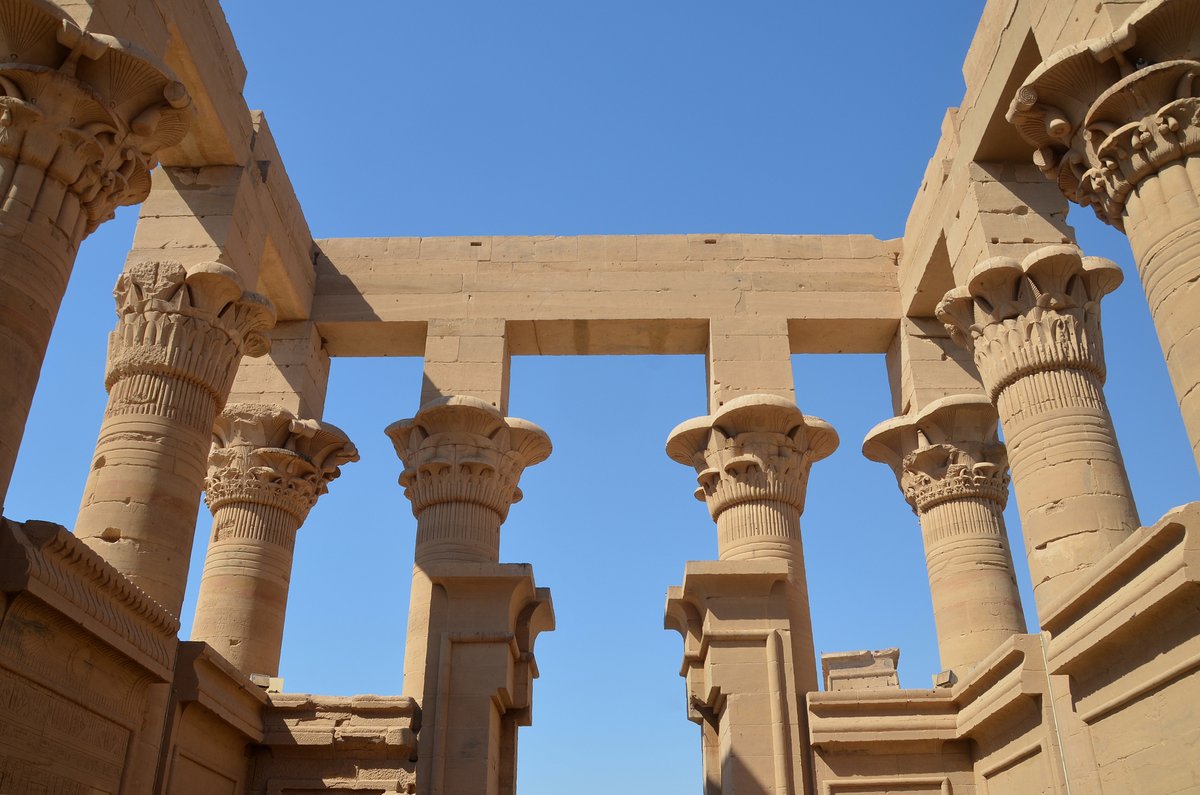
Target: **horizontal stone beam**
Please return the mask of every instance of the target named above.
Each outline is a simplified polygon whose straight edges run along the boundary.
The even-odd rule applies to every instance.
[[[422,355],[428,321],[495,318],[507,321],[512,355],[647,354],[704,354],[709,322],[734,318],[774,318],[786,320],[792,353],[875,353],[887,351],[900,318],[897,282],[898,241],[882,241],[870,236],[666,235],[662,236],[507,237],[335,239],[318,241],[317,282],[311,317],[333,356]]]

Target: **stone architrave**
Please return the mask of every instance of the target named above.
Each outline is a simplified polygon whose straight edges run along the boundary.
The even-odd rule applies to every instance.
[[[417,519],[417,537],[405,659],[405,690],[418,698],[422,714],[421,747],[416,775],[424,793],[486,792],[515,792],[518,726],[531,725],[532,683],[538,674],[533,652],[536,636],[555,627],[549,590],[536,587],[529,564],[499,564],[499,531],[511,505],[522,497],[518,482],[525,468],[544,461],[552,451],[547,434],[531,422],[505,417],[488,402],[469,396],[446,396],[427,402],[413,418],[393,423],[386,431],[405,467],[399,481]]]
[[[1196,23],[1200,3],[1195,0],[1154,0],[1139,7],[1117,31],[1107,37],[1081,42],[1052,55],[1027,78],[1012,102],[1007,116],[1027,141],[1038,148],[1034,160],[1071,201],[1093,209],[1098,217],[1128,235],[1196,460],[1200,465],[1200,291],[1194,287],[1200,278],[1200,35]]]
[[[75,530],[81,539],[171,613],[178,617],[186,584],[197,509],[207,470],[207,457],[216,415],[226,401],[241,355],[260,356],[270,348],[265,332],[274,323],[274,312],[266,298],[244,290],[236,271],[214,262],[186,267],[174,262],[140,262],[129,265],[114,287],[119,323],[110,335],[106,381],[109,397]]]
[[[986,260],[970,272],[966,285],[950,290],[936,311],[956,342],[971,351],[986,391],[997,408],[1006,439],[1039,616],[1044,619],[1052,605],[1086,577],[1088,570],[1140,525],[1132,493],[1103,391],[1105,369],[1100,322],[1100,300],[1121,283],[1121,271],[1110,261],[1082,255],[1077,246],[1064,245],[1039,248],[1020,262],[1003,256]]]
[[[191,639],[207,642],[243,673],[277,677],[296,534],[309,512],[345,463],[359,460],[357,450],[341,430],[327,423],[296,418],[291,412],[274,405],[241,403],[228,405],[216,420],[208,463],[205,500],[214,515],[213,528],[201,582]]]
[[[990,400],[981,395],[955,395],[935,401],[916,414],[893,418],[873,428],[863,444],[864,456],[892,467],[906,500],[920,519],[942,668],[961,678],[1007,639],[1026,630],[1002,512],[1008,498],[1007,452],[997,437],[997,413]]]
[[[799,792],[809,785],[804,697],[818,687],[800,528],[811,464],[830,455],[838,445],[837,433],[822,420],[804,415],[791,400],[771,395],[751,394],[731,400],[712,415],[687,421],[673,429],[665,448],[671,460],[694,467],[699,475],[695,496],[706,503],[717,526],[719,561],[688,563],[683,586],[669,590],[665,624],[685,636],[684,674],[688,684],[689,718],[703,725],[705,778],[712,792],[764,791]]]
[[[6,493],[51,332],[81,241],[114,213],[115,207],[140,203],[150,192],[149,172],[157,163],[157,151],[180,141],[189,129],[191,113],[189,92],[156,59],[128,42],[80,31],[57,5],[39,0],[0,0],[0,51],[5,55],[0,67],[0,207],[0,361],[4,361],[4,378],[0,380],[0,507]]]

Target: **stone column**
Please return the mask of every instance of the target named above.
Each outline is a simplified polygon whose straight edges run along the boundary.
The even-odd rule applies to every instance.
[[[421,750],[417,778],[422,795],[474,792],[511,793],[516,789],[516,727],[531,723],[532,681],[538,675],[532,647],[538,634],[553,628],[553,610],[548,589],[536,587],[529,564],[499,564],[499,531],[511,505],[522,497],[518,482],[525,468],[545,460],[551,452],[550,440],[539,427],[523,420],[505,417],[489,402],[469,396],[446,396],[427,402],[414,418],[395,423],[386,429],[404,466],[400,480],[417,520],[416,552],[405,659],[405,692],[417,698],[422,708]]]
[[[190,123],[190,99],[184,87],[148,54],[110,37],[83,33],[53,4],[28,0],[7,0],[0,30],[0,154],[0,359],[6,366],[0,385],[0,507],[5,497],[50,335],[81,241],[122,206],[142,202],[150,189],[149,171],[156,165],[158,150],[181,141]]]
[[[233,269],[213,263],[185,267],[175,262],[140,262],[129,265],[114,289],[119,320],[110,336],[106,380],[109,398],[75,530],[80,538],[176,617],[183,602],[199,498],[203,488],[214,419],[226,401],[241,355],[263,355],[269,344],[263,333],[275,318],[267,299],[245,290]]]
[[[1156,0],[1142,4],[1121,28],[1108,37],[1086,41],[1052,55],[1029,76],[1012,103],[1008,116],[1027,141],[1038,148],[1033,160],[1057,184],[1069,200],[1093,208],[1100,219],[1127,233],[1196,458],[1200,465],[1200,287],[1200,84],[1200,39],[1194,35],[1196,3]]]
[[[868,435],[863,447],[864,456],[892,467],[906,500],[920,519],[942,668],[961,678],[1012,635],[1025,633],[1026,629],[1002,512],[1008,497],[1007,453],[997,438],[997,414],[990,401],[982,395],[956,395],[934,401],[917,414],[894,418],[878,425]]]
[[[969,274],[967,285],[950,290],[936,311],[956,342],[971,350],[986,391],[998,410],[1007,443],[1039,616],[1044,618],[1054,603],[1087,576],[1088,570],[1140,524],[1103,390],[1105,371],[1100,322],[1100,299],[1121,284],[1121,271],[1110,261],[1082,256],[1077,246],[1039,248],[1020,262],[1003,256],[984,261]]]
[[[838,436],[826,422],[803,414],[792,401],[772,395],[752,394],[734,398],[710,416],[693,419],[678,426],[667,441],[667,456],[698,471],[697,498],[705,501],[717,525],[719,562],[689,562],[682,587],[669,590],[666,624],[685,636],[685,670],[691,707],[688,715],[717,735],[718,753],[713,754],[711,736],[705,744],[706,779],[714,792],[808,792],[809,782],[804,694],[818,689],[800,526],[811,464],[834,452]]]
[[[277,676],[296,533],[317,500],[340,473],[340,465],[358,460],[358,453],[343,432],[330,424],[296,418],[291,412],[273,405],[243,403],[228,405],[216,421],[208,464],[205,498],[214,519],[191,638],[208,643],[243,673]]]

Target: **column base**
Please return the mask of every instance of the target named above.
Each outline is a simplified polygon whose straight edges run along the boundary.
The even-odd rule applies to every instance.
[[[790,609],[796,585],[790,581],[787,560],[688,562],[682,586],[669,589],[664,624],[684,636],[685,654],[680,674],[687,680],[688,718],[703,727],[705,793],[806,793],[811,791],[804,700],[806,690],[816,690],[815,683],[803,684],[796,671],[806,667],[796,661],[795,648],[810,646],[810,638],[796,638],[794,633],[809,629],[796,626]]]

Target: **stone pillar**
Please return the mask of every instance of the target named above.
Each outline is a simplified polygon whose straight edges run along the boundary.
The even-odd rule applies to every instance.
[[[1030,75],[1015,97],[1007,117],[1037,150],[1034,161],[1057,184],[1069,200],[1093,208],[1100,219],[1127,233],[1198,465],[1200,461],[1200,287],[1200,78],[1200,40],[1194,35],[1196,3],[1156,0],[1142,4],[1121,28],[1108,37],[1086,41],[1052,55]]]
[[[1026,629],[1002,512],[1008,497],[1007,453],[997,438],[997,413],[989,400],[981,395],[957,395],[937,400],[915,415],[893,418],[873,428],[863,445],[863,453],[872,460],[892,466],[906,500],[920,518],[942,668],[961,678],[1009,637]]]
[[[550,440],[539,427],[523,420],[505,417],[489,402],[469,396],[447,396],[427,402],[413,418],[395,423],[386,429],[404,466],[400,480],[417,520],[416,552],[405,659],[405,692],[417,698],[422,708],[421,750],[417,779],[421,795],[474,792],[507,793],[515,792],[517,727],[531,723],[532,682],[538,673],[532,650],[538,633],[552,629],[554,620],[549,590],[536,587],[529,564],[499,564],[499,531],[511,505],[522,497],[518,482],[525,468],[545,460],[551,452]]]
[[[263,333],[273,323],[274,313],[266,299],[245,290],[233,269],[213,263],[185,267],[175,262],[140,262],[129,265],[114,289],[119,320],[110,336],[106,380],[109,398],[75,530],[80,538],[176,617],[183,602],[199,499],[203,488],[214,419],[226,401],[241,355],[263,355],[269,344]]]
[[[1100,319],[1100,299],[1121,284],[1121,271],[1110,261],[1082,256],[1076,246],[1050,246],[1031,253],[1021,262],[1003,256],[984,261],[969,274],[967,285],[950,290],[936,311],[956,342],[971,350],[986,391],[998,410],[1007,443],[1039,616],[1044,618],[1054,603],[1087,576],[1088,570],[1140,524],[1102,386],[1105,376]]]
[[[0,69],[0,360],[6,364],[0,384],[0,508],[6,493],[52,329],[81,240],[113,215],[115,207],[142,202],[150,188],[149,172],[156,164],[158,150],[181,141],[190,123],[190,99],[184,87],[146,53],[110,37],[83,33],[53,4],[28,0],[4,0],[0,28],[0,49],[5,54]]]
[[[705,501],[717,525],[719,562],[689,562],[682,587],[669,590],[666,625],[683,634],[691,720],[709,725],[705,743],[705,775],[712,792],[808,792],[811,785],[807,759],[805,694],[818,689],[800,526],[811,464],[834,452],[838,436],[825,421],[803,415],[792,401],[772,395],[753,394],[732,399],[710,416],[693,419],[678,426],[667,441],[667,456],[698,471],[697,498]]]
[[[200,588],[191,640],[207,642],[243,673],[277,676],[296,533],[314,504],[340,472],[340,465],[358,460],[357,450],[340,430],[330,424],[296,418],[291,412],[271,404],[230,404],[215,421],[213,446],[209,456],[205,499],[214,516],[213,528]]]

